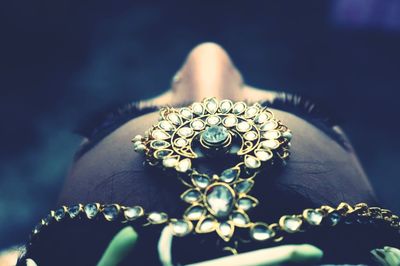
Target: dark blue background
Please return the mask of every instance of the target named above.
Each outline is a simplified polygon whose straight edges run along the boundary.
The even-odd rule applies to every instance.
[[[393,1],[239,1],[168,1],[158,2],[108,1],[3,1],[0,5],[0,115],[1,119],[0,142],[0,248],[23,241],[34,224],[54,205],[74,151],[81,139],[71,132],[75,125],[88,114],[111,105],[154,96],[168,88],[171,77],[180,66],[189,50],[203,41],[214,41],[225,47],[249,84],[257,87],[286,90],[310,96],[334,112],[352,140],[377,192],[385,206],[400,211],[398,192],[400,182],[398,178],[400,155],[398,99],[400,95],[400,6]]]

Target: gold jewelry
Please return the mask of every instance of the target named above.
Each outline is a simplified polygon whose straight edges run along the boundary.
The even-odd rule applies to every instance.
[[[328,227],[333,228],[341,224],[344,225],[357,224],[384,227],[393,229],[394,234],[400,235],[400,218],[389,210],[377,207],[370,207],[364,203],[353,205],[344,202],[335,207],[326,205],[313,209],[306,209],[299,213],[292,215],[285,215],[279,218],[276,222],[268,224],[263,222],[251,222],[248,224],[249,232],[248,238],[257,241],[282,241],[284,237],[290,234],[303,233],[311,229],[321,227]],[[62,222],[68,220],[81,221],[82,219],[94,221],[102,220],[110,222],[118,222],[124,224],[128,223],[134,226],[163,225],[168,225],[175,236],[184,236],[190,233],[193,228],[191,221],[177,219],[168,217],[167,213],[159,212],[146,212],[142,207],[138,206],[129,207],[116,204],[110,204],[90,203],[85,205],[79,204],[72,206],[63,206],[55,211],[51,211],[45,218],[40,220],[39,224],[33,230],[30,238],[31,244],[40,237],[40,233],[48,227]]]
[[[147,133],[145,137],[138,135],[133,140],[135,150],[145,154],[147,163],[152,166],[157,166],[174,174],[189,188],[180,195],[181,199],[190,205],[184,213],[182,218],[175,223],[186,224],[187,234],[194,230],[197,234],[215,232],[225,241],[230,241],[234,233],[235,227],[244,228],[251,228],[252,221],[246,212],[258,205],[258,201],[255,197],[248,195],[255,183],[254,178],[262,169],[271,165],[284,162],[289,157],[289,148],[292,135],[289,129],[273,116],[271,111],[257,103],[249,106],[244,102],[233,102],[229,100],[218,101],[214,98],[207,98],[200,102],[195,102],[191,106],[177,109],[168,107],[160,109],[160,119]],[[220,166],[203,173],[195,163],[202,160],[211,168],[212,160],[218,160]]]

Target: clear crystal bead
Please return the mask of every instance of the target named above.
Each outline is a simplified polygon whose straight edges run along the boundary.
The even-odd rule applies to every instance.
[[[167,119],[172,122],[172,123],[176,125],[180,125],[181,123],[181,119],[179,115],[175,113],[170,113],[169,115],[168,113]]]
[[[247,196],[245,196],[241,198],[237,201],[237,207],[242,210],[246,211],[256,206],[254,205],[257,205],[257,202],[253,199]]]
[[[234,181],[238,177],[240,172],[239,168],[230,168],[225,170],[221,173],[220,178],[221,180],[227,183],[230,183]]]
[[[278,139],[281,135],[281,133],[277,130],[269,130],[271,131],[267,131],[263,133],[263,137],[266,139]]]
[[[143,208],[139,206],[136,206],[132,207],[127,207],[124,211],[124,215],[125,219],[131,221],[136,219],[142,216],[143,216],[144,212]]]
[[[274,120],[271,120],[263,124],[260,128],[261,131],[267,131],[276,129],[278,127],[278,123]]]
[[[246,104],[243,102],[238,102],[234,104],[233,109],[233,113],[238,115],[244,112],[246,108]]]
[[[156,129],[152,133],[152,137],[157,140],[163,140],[171,138],[169,137],[171,136],[167,133],[165,131]]]
[[[219,231],[221,235],[227,237],[231,235],[232,235],[233,228],[232,225],[227,222],[223,222],[221,223],[220,223],[219,227]]]
[[[250,191],[254,184],[254,182],[250,180],[243,180],[245,181],[241,181],[237,183],[236,183],[235,187],[235,191],[238,193],[246,193]]]
[[[221,144],[225,142],[229,136],[229,132],[228,131],[225,127],[217,126],[210,126],[208,129],[203,132],[202,132],[201,136],[205,142],[211,145],[216,145]]]
[[[178,162],[179,158],[177,156],[173,156],[171,157],[167,157],[163,159],[163,166],[167,168],[171,168],[176,166]]]
[[[302,220],[300,218],[292,216],[284,216],[286,217],[282,217],[283,221],[283,229],[288,232],[291,233],[295,232],[299,230],[302,224]]]
[[[219,124],[220,122],[220,117],[218,116],[209,116],[206,121],[207,121],[208,124],[212,126],[215,125]]]
[[[184,173],[188,171],[191,167],[191,160],[188,158],[186,158],[182,160],[176,165],[176,170],[179,172]]]
[[[178,130],[178,135],[180,135],[182,137],[189,137],[194,133],[192,128],[188,127],[183,127]]]
[[[205,124],[202,120],[198,119],[196,119],[192,121],[191,126],[193,129],[198,131],[203,129],[205,128]]]
[[[254,121],[258,124],[262,124],[266,122],[267,120],[268,122],[269,117],[267,113],[261,113],[255,117]]]
[[[248,168],[252,169],[256,169],[260,167],[261,165],[261,164],[260,160],[255,157],[251,155],[246,155],[245,158],[244,163],[245,161],[245,166]]]
[[[228,113],[231,109],[233,105],[232,101],[228,100],[225,100],[221,101],[220,105],[220,109],[222,113]]]
[[[270,160],[273,156],[273,153],[272,152],[268,150],[259,149],[255,151],[255,154],[258,159],[262,161],[266,161]]]
[[[206,188],[210,183],[210,178],[204,175],[197,174],[193,174],[192,177],[192,181],[194,185],[202,189]]]
[[[254,106],[252,106],[248,108],[247,109],[245,112],[245,117],[247,118],[251,118],[255,116],[258,112],[259,111],[258,107]]]
[[[238,123],[236,127],[239,132],[245,132],[251,129],[251,125],[247,122],[246,121],[242,121]]]
[[[279,141],[272,139],[267,139],[269,140],[262,141],[260,144],[261,147],[265,149],[274,149],[278,148],[280,144]]]
[[[199,223],[197,226],[197,231],[201,233],[205,233],[209,232],[214,231],[217,225],[217,223],[215,219],[211,217],[206,217],[206,218],[199,222]]]
[[[109,221],[113,221],[117,219],[119,215],[119,209],[116,205],[112,204],[114,205],[108,205],[104,206],[103,213],[104,217]]]
[[[181,195],[181,197],[185,202],[189,203],[193,203],[199,201],[201,197],[201,194],[199,190],[195,189],[190,189],[186,191]]]
[[[217,111],[218,107],[218,103],[215,98],[211,98],[205,101],[206,108],[209,113],[213,114]]]
[[[180,112],[181,116],[188,120],[189,120],[193,118],[193,114],[192,112],[189,108],[185,107],[181,109]]]
[[[324,216],[322,215],[324,214],[317,210],[309,210],[305,212],[305,218],[309,224],[314,225],[320,225]]]
[[[194,205],[190,207],[185,211],[185,217],[190,220],[198,220],[204,215],[206,210],[205,209],[203,206],[199,205]]]
[[[171,131],[175,130],[175,126],[170,122],[165,120],[159,122],[159,127],[164,130],[167,131]]]
[[[243,227],[247,225],[250,221],[249,217],[246,214],[236,211],[231,214],[230,218],[234,224],[236,226]]]
[[[265,241],[273,237],[274,236],[274,232],[270,229],[268,227],[266,224],[258,223],[252,227],[250,231],[250,235],[254,240],[261,241]]]
[[[233,207],[234,200],[234,196],[231,190],[227,186],[223,185],[215,185],[208,188],[206,192],[206,201],[208,209],[212,214],[219,218],[227,217],[231,211]]]
[[[98,205],[95,203],[90,203],[86,205],[85,204],[84,210],[86,214],[89,219],[92,219],[98,214],[99,210]]]
[[[173,153],[173,151],[169,149],[160,149],[162,150],[157,150],[154,154],[154,156],[158,159],[162,159],[169,156]]]
[[[202,104],[198,103],[194,103],[192,106],[193,113],[197,115],[202,115],[204,112],[204,108]]]
[[[80,205],[75,205],[68,208],[68,213],[70,217],[70,218],[74,218],[77,217],[82,209],[82,206]]]
[[[237,119],[235,116],[231,115],[227,116],[223,121],[223,125],[229,128],[230,127],[232,127],[236,125],[238,120]]]
[[[154,224],[160,224],[166,222],[168,219],[168,215],[162,212],[151,212],[148,216],[148,221]]]
[[[150,146],[154,149],[161,149],[169,147],[171,145],[167,142],[162,140],[155,140],[150,142]]]
[[[188,142],[186,139],[182,138],[179,138],[174,141],[175,146],[179,147],[180,148],[185,146],[189,143]]]
[[[246,132],[244,135],[244,138],[247,140],[252,141],[258,138],[258,134],[254,131],[248,131],[250,132]]]

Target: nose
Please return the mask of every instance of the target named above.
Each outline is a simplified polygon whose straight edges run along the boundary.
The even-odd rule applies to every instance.
[[[242,78],[239,72],[233,64],[227,52],[220,46],[214,43],[204,43],[195,47],[189,54],[183,66],[177,73],[173,80],[172,87],[172,91],[176,96],[176,101],[199,101],[207,97],[216,97],[219,99],[230,99],[235,100],[239,97],[243,82]]]

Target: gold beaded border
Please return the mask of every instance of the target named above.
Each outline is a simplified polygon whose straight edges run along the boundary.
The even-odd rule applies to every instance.
[[[252,240],[257,241],[271,241],[278,242],[283,240],[286,235],[305,232],[310,229],[321,226],[335,227],[340,224],[366,224],[372,222],[379,222],[379,226],[386,226],[392,229],[398,234],[400,234],[400,219],[398,215],[393,214],[390,210],[378,207],[369,207],[366,203],[361,203],[354,205],[342,202],[336,208],[326,205],[313,209],[312,208],[303,210],[300,214],[282,216],[277,222],[269,224],[264,222],[253,222],[246,225],[245,228],[249,228],[249,235]],[[167,214],[163,212],[147,212],[140,206],[136,206],[130,207],[117,204],[110,204],[90,203],[85,205],[79,204],[69,207],[63,206],[57,210],[52,210],[45,218],[41,219],[32,232],[30,236],[30,242],[34,241],[46,227],[59,223],[65,220],[74,220],[78,221],[83,219],[95,221],[101,219],[107,222],[136,223],[141,226],[156,225],[165,225],[170,227],[173,235],[180,237],[197,232],[190,220],[183,219],[169,218]],[[188,230],[182,230],[186,225]],[[211,231],[216,230],[214,227]]]

